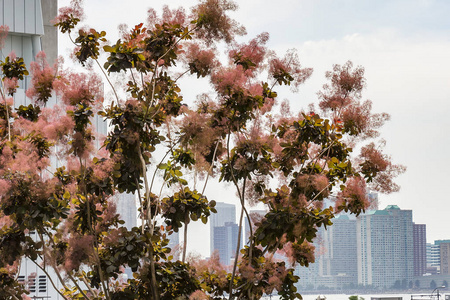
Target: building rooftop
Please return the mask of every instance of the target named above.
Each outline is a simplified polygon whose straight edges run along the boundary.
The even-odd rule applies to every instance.
[[[399,206],[395,205],[389,205],[384,209],[387,210],[395,210],[393,209],[397,210],[400,210]]]
[[[388,211],[384,210],[374,210],[367,212],[367,215],[390,215]]]

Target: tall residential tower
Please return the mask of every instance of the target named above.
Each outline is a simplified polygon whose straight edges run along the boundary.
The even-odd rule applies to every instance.
[[[391,205],[382,210],[376,210],[360,216],[357,219],[357,237],[358,283],[365,286],[370,285],[380,288],[391,288],[397,281],[401,282],[405,280],[408,282],[412,280],[414,273],[413,246],[413,233],[412,210],[401,210],[397,205]]]
[[[228,265],[230,264],[235,255],[237,244],[239,229],[236,223],[236,209],[235,205],[221,202],[217,202],[215,207],[218,213],[210,215],[210,245],[211,255],[216,249],[219,253],[221,263]]]
[[[417,224],[413,223],[413,240],[414,262],[414,276],[421,276],[427,272],[426,241],[426,224]]]

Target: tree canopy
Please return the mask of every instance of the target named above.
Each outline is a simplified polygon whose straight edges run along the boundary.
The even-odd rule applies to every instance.
[[[378,130],[389,117],[386,113],[372,113],[372,102],[361,98],[365,86],[364,69],[349,62],[334,66],[326,75],[328,82],[319,93],[318,105],[306,107],[302,112],[292,112],[287,101],[280,101],[275,88],[285,85],[295,90],[309,78],[313,69],[302,67],[295,49],[282,56],[267,48],[268,34],[262,33],[246,43],[238,43],[234,37],[245,34],[245,28],[227,15],[236,8],[236,4],[227,0],[202,0],[188,14],[183,8],[172,10],[165,6],[160,16],[150,8],[146,22],[122,30],[120,40],[108,41],[106,32],[82,26],[83,10],[79,1],[73,1],[70,7],[61,8],[55,24],[61,32],[69,35],[75,45],[74,56],[86,72],[74,72],[60,64],[51,68],[42,52],[31,65],[32,87],[26,92],[33,104],[16,107],[14,97],[19,83],[28,73],[22,59],[11,55],[2,62],[2,86],[0,104],[0,206],[3,226],[0,230],[0,292],[8,299],[26,298],[26,287],[17,281],[21,258],[28,258],[49,276],[54,287],[58,280],[62,286],[58,293],[65,299],[259,299],[264,294],[278,293],[282,299],[296,299],[300,297],[295,285],[299,278],[293,273],[296,265],[306,266],[314,261],[313,241],[320,226],[331,226],[334,215],[343,211],[358,215],[370,206],[368,189],[388,193],[399,189],[392,179],[404,170],[383,153]],[[215,253],[208,260],[188,258],[186,253],[188,224],[201,220],[204,224],[215,210],[215,201],[204,191],[211,178],[235,187],[237,203],[242,207],[239,219],[240,240],[244,215],[249,220],[250,236],[243,249],[236,249],[235,265],[223,267]],[[139,204],[140,226],[127,230],[111,197],[124,192],[136,194]],[[197,99],[184,99],[178,82],[187,76],[204,78],[195,89],[201,91]],[[168,245],[170,235],[180,230],[184,233],[181,259],[177,261]],[[95,116],[108,120],[109,130],[106,137],[99,136],[92,123]],[[268,210],[262,219],[254,220],[247,211],[255,204]],[[101,75],[104,75],[112,93],[105,95]],[[135,276],[124,280],[124,268],[130,268]],[[48,105],[53,94],[60,100],[57,105]],[[218,53],[225,48],[227,55],[224,61]],[[334,202],[334,206],[324,206],[325,199]],[[100,148],[94,146],[100,140]]]

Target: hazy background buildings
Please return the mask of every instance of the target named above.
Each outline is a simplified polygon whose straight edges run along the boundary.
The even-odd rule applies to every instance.
[[[301,267],[297,268],[297,273],[300,277],[299,286],[301,291],[309,291],[314,289],[327,290],[375,289],[379,291],[386,290],[428,289],[433,286],[441,286],[449,281],[450,240],[437,241],[433,244],[426,244],[426,225],[413,223],[413,211],[402,209],[396,205],[389,205],[385,208],[371,210],[357,217],[353,215],[338,215],[333,221],[333,225],[326,228],[319,227],[318,236],[314,244],[315,248],[316,261],[307,268]],[[238,228],[236,216],[236,207],[231,204],[218,202],[216,206],[218,213],[211,216],[210,231],[210,252],[217,251],[223,264],[228,265],[233,262]],[[265,210],[257,210],[249,212],[254,222],[264,216]],[[243,243],[247,243],[249,231],[248,223],[245,217],[242,236]],[[370,197],[378,198],[375,193]]]
[[[221,202],[217,202],[215,207],[217,211],[217,214],[212,214],[209,220],[210,224],[210,250],[212,254],[216,250],[220,257],[221,264],[228,265],[234,260],[238,241],[239,227],[236,223],[236,205]],[[242,245],[242,239],[240,245]]]
[[[429,289],[437,286],[448,285],[449,279],[450,240],[437,241],[433,244],[426,244],[426,225],[413,223],[412,210],[403,210],[395,205],[389,205],[385,209],[368,211],[357,217],[353,216],[341,215],[333,220],[334,224],[326,229],[320,228],[318,238],[315,243],[316,249],[316,262],[308,268],[297,268],[300,279],[299,285],[302,290],[319,289],[344,290],[355,289],[398,290],[417,289]]]

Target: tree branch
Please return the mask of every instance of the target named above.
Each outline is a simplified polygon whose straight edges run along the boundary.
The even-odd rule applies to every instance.
[[[52,278],[45,269],[41,266],[35,261],[28,256],[27,256],[36,266],[44,272],[51,283],[53,287],[65,300],[69,300],[69,299],[65,297],[63,293],[59,291],[59,290],[56,286],[56,285],[52,279]]]

